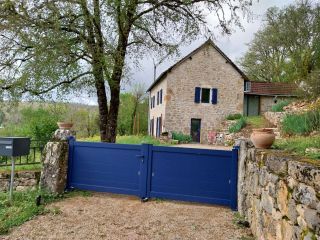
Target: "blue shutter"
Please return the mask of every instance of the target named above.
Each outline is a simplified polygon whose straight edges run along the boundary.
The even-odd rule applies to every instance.
[[[159,90],[157,93],[157,105],[159,105]]]
[[[160,93],[160,104],[162,104],[162,97],[163,93],[161,92],[163,92],[161,88]]]
[[[195,90],[195,97],[194,102],[196,103],[200,103],[200,99],[201,95],[200,96],[201,92],[201,88],[200,87],[196,87]]]
[[[217,104],[218,93],[218,89],[214,88],[212,88],[212,99],[211,100],[212,104]]]

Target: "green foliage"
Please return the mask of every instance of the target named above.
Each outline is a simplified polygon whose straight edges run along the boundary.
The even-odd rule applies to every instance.
[[[248,116],[247,118],[246,116],[246,121],[248,125],[249,125],[253,128],[262,128],[267,127],[268,122],[267,122],[265,118],[261,116]]]
[[[147,143],[155,145],[166,145],[168,144],[163,144],[157,139],[150,136],[144,135],[124,135],[122,136],[118,135],[117,138],[116,143],[123,144],[138,144]],[[85,141],[96,142],[100,142],[100,136],[93,136],[95,137],[85,138],[79,139],[79,141]]]
[[[190,135],[186,135],[180,132],[172,132],[172,139],[177,140],[180,142],[188,143],[192,141],[192,137]]]
[[[23,223],[31,219],[37,215],[49,213],[54,214],[59,214],[59,209],[46,209],[45,206],[46,204],[65,198],[76,196],[89,196],[89,194],[85,192],[81,191],[76,191],[63,195],[52,195],[45,192],[34,191],[28,190],[30,191],[14,192],[12,205],[8,200],[8,193],[0,192],[0,235],[5,234],[9,231],[10,228],[21,225]],[[39,206],[36,205],[36,198],[41,194],[42,204]]]
[[[148,128],[148,100],[145,98],[137,101],[136,97],[131,93],[124,93],[120,95],[120,106],[118,118],[118,126],[117,130],[119,135],[147,134]]]
[[[31,139],[47,141],[51,138],[53,133],[57,128],[57,122],[59,118],[59,114],[46,108],[40,107],[35,108],[31,107],[26,107],[18,110],[19,114],[18,120],[14,121],[9,120],[4,123],[4,128],[0,130],[0,134],[3,136],[27,136],[33,138]]]
[[[320,7],[319,3],[313,3],[310,1],[300,1],[295,4],[287,6],[283,9],[273,7],[268,10],[266,14],[263,29],[257,32],[253,40],[249,45],[249,49],[240,62],[245,72],[249,78],[259,81],[286,82],[304,82],[304,96],[308,94],[311,96],[318,96],[320,92],[319,84],[320,56],[320,44],[318,39],[320,38]]]
[[[288,105],[289,105],[291,101],[285,100],[281,101],[280,100],[277,104],[273,105],[271,110],[273,111],[271,112],[283,112],[284,110],[283,108]]]
[[[242,116],[242,114],[238,113],[236,114],[230,114],[225,118],[228,120],[236,120],[241,118]]]
[[[282,123],[282,128],[281,128],[284,133],[290,135],[304,135],[308,134],[313,131],[318,130],[320,130],[320,110],[314,110],[316,111],[311,111],[301,114],[293,114],[287,115],[284,119]]]
[[[320,159],[320,154],[313,153],[307,154],[305,152],[307,148],[319,148],[320,144],[320,136],[313,136],[307,137],[301,136],[297,136],[295,137],[279,139],[276,140],[273,146],[278,149],[287,150],[298,154],[304,156],[306,156],[313,159]]]
[[[230,126],[228,130],[229,130],[230,133],[236,133],[241,131],[241,129],[245,127],[247,123],[246,120],[246,118],[242,117],[241,118],[237,120],[237,122]]]
[[[32,137],[32,139],[48,141],[52,136],[54,132],[57,128],[57,123],[59,120],[59,115],[47,109],[42,108],[34,109],[30,107],[26,108],[21,111],[23,124],[22,127],[25,131],[25,134]]]

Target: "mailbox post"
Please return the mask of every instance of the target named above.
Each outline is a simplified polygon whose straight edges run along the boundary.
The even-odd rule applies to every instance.
[[[0,137],[0,156],[4,156],[11,157],[12,164],[11,173],[10,183],[9,194],[9,200],[12,201],[13,185],[14,185],[15,161],[16,157],[22,156],[29,155],[30,151],[30,138],[20,137]]]

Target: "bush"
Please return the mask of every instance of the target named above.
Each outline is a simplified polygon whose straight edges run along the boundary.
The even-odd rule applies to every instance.
[[[291,103],[291,101],[285,100],[281,101],[280,100],[277,104],[273,105],[271,111],[274,112],[283,112],[284,110],[283,108]]]
[[[180,142],[186,142],[188,143],[192,141],[192,137],[190,135],[186,135],[182,133],[172,132],[172,139],[177,140]]]
[[[237,121],[237,122],[230,126],[228,130],[229,130],[230,133],[236,133],[240,131],[240,130],[246,126],[247,122],[246,123],[246,118],[242,117],[238,120]]]
[[[242,114],[238,113],[236,114],[230,114],[225,118],[228,120],[236,120],[242,118]]]
[[[320,110],[315,110],[317,111],[310,111],[306,113],[300,114],[295,114],[287,115],[284,119],[282,123],[282,130],[285,134],[292,135],[305,135],[311,133],[311,132],[316,130],[320,130]]]

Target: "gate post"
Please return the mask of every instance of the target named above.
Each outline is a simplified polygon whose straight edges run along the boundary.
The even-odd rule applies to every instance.
[[[231,170],[230,189],[230,206],[232,210],[237,211],[237,191],[238,165],[238,154],[239,146],[234,146],[232,150],[232,163]]]
[[[144,201],[148,200],[149,196],[147,188],[148,188],[148,172],[150,155],[151,155],[152,144],[142,144],[141,147],[142,156],[141,154],[140,173],[140,198]]]

